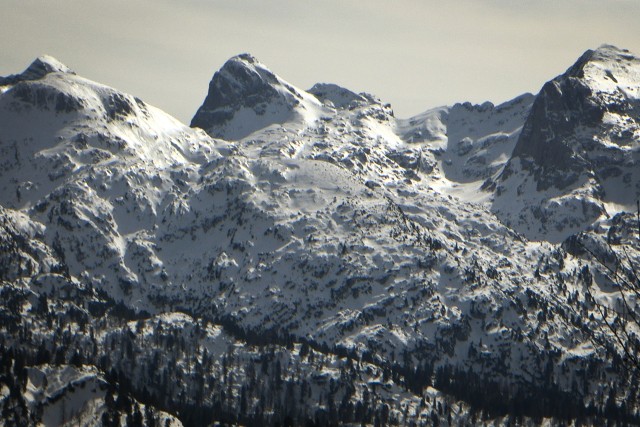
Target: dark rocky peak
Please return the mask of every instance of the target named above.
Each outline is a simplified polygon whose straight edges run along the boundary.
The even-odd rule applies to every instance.
[[[34,80],[41,78],[47,74],[57,72],[74,74],[76,73],[53,57],[47,55],[43,55],[33,61],[30,65],[21,75],[24,79]]]
[[[276,75],[254,57],[248,54],[242,54],[229,59],[220,70],[215,73],[210,83],[207,96],[203,104],[198,110],[191,122],[191,127],[199,127],[216,135],[215,129],[231,120],[236,112],[244,108],[252,110],[258,115],[263,115],[269,104],[276,103],[290,110],[299,105],[303,97],[294,87]]]
[[[595,51],[590,49],[585,51],[572,66],[568,68],[564,75],[564,76],[569,77],[581,78],[584,77],[584,69],[587,64],[591,61],[594,56]]]
[[[250,54],[242,54],[232,58],[226,62],[219,72],[215,73],[210,85],[209,92],[210,102],[208,106],[218,108],[232,105],[241,102],[250,107],[262,97],[291,96],[291,98],[301,98],[300,94],[291,86],[282,80]]]
[[[312,88],[307,91],[312,94],[322,102],[330,105],[336,108],[348,108],[355,105],[367,103],[371,101],[362,94],[358,94],[335,84],[327,83],[317,83]]]
[[[575,182],[579,175],[592,166],[589,154],[600,143],[612,143],[622,146],[629,144],[640,117],[640,60],[626,50],[603,44],[599,49],[586,51],[565,73],[546,83],[537,96],[513,152],[513,157],[521,160],[525,169],[535,170],[539,188],[546,188],[553,185],[561,189]],[[508,165],[502,178],[510,176],[511,169]],[[625,123],[625,132],[615,123]]]
[[[48,55],[44,55],[39,57],[31,63],[27,69],[20,74],[12,75],[5,77],[0,77],[0,86],[12,84],[15,84],[22,81],[27,81],[38,80],[51,73],[64,73],[75,74],[73,71],[56,59]]]

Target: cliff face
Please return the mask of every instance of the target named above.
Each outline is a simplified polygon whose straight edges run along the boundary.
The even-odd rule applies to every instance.
[[[580,174],[592,171],[600,175],[605,165],[599,163],[598,154],[605,149],[623,150],[636,147],[640,118],[640,96],[638,92],[638,78],[640,74],[640,60],[627,51],[610,46],[604,46],[594,51],[588,51],[562,75],[545,84],[536,99],[513,152],[513,157],[524,161],[532,171],[538,172],[539,188],[545,189],[552,185],[562,189],[573,183]]]
[[[281,124],[305,115],[306,110],[313,110],[321,106],[318,100],[283,80],[249,54],[242,54],[229,59],[220,70],[215,73],[209,85],[207,97],[192,119],[191,126],[201,128],[216,137],[231,139],[241,139],[258,130],[273,124]]]
[[[493,209],[503,220],[533,239],[536,234],[549,237],[555,234],[565,237],[600,217],[615,214],[615,205],[622,205],[631,209],[640,194],[638,167],[640,131],[640,60],[627,51],[605,45],[594,51],[588,51],[566,72],[545,84],[535,100],[509,161],[497,181],[498,189]],[[571,210],[570,206],[577,208],[572,216],[559,211]],[[513,209],[514,201],[519,208]]]

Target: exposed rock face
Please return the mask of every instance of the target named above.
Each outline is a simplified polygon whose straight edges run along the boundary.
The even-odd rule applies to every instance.
[[[466,103],[437,108],[406,120],[395,119],[389,103],[332,84],[318,84],[308,92],[295,88],[247,54],[230,59],[213,77],[207,99],[194,118],[194,124],[232,141],[219,140],[181,123],[135,97],[77,76],[53,59],[38,61],[20,76],[3,79],[0,96],[0,404],[18,426],[49,417],[54,425],[67,416],[86,426],[97,415],[109,426],[129,410],[132,424],[141,425],[142,403],[151,405],[144,418],[174,421],[162,411],[178,414],[188,427],[227,422],[246,425],[297,424],[418,424],[428,418],[446,425],[473,424],[477,413],[557,419],[588,413],[598,425],[606,406],[616,421],[633,415],[639,407],[615,403],[635,395],[636,383],[618,365],[624,350],[608,330],[599,307],[617,308],[620,292],[589,257],[572,234],[582,232],[592,251],[613,260],[611,245],[625,245],[632,260],[640,258],[630,213],[601,217],[603,209],[624,210],[608,200],[624,200],[636,173],[638,81],[633,56],[606,46],[590,54],[540,92],[532,112],[533,95],[526,94],[499,105]],[[81,383],[95,385],[95,406],[67,412]],[[67,400],[38,411],[50,391]]]
[[[32,62],[26,70],[20,74],[4,77],[0,76],[0,86],[18,83],[21,81],[36,80],[41,78],[48,74],[57,72],[64,73],[75,74],[73,71],[53,57],[47,55],[43,55]]]
[[[339,108],[347,108],[351,105],[354,106],[359,103],[366,103],[367,99],[362,94],[358,94],[347,89],[334,84],[324,83],[317,83],[312,88],[307,91],[312,94],[325,103],[330,102],[330,105]]]
[[[191,121],[191,126],[202,128],[212,135],[233,139],[238,139],[248,135],[254,131],[273,123],[281,123],[290,118],[303,100],[299,90],[278,77],[249,54],[242,54],[228,60],[220,70],[215,73],[210,83],[207,97]]]
[[[631,206],[640,194],[638,163],[640,156],[640,59],[625,50],[605,45],[594,51],[589,50],[566,72],[545,84],[536,98],[510,159],[498,181],[495,209],[500,217],[532,239],[538,233],[542,238],[557,232],[564,236],[608,213],[605,204],[609,202]],[[553,198],[564,198],[558,206],[581,205],[575,217],[557,221],[557,215],[552,214]],[[507,202],[513,204],[522,204],[518,219],[508,212]],[[525,190],[534,184],[535,193]],[[518,188],[517,194],[510,194]]]

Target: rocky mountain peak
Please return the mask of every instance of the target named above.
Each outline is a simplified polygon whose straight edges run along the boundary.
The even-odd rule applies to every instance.
[[[535,165],[552,170],[571,171],[581,170],[589,162],[586,157],[580,154],[583,143],[590,144],[594,141],[609,142],[623,146],[628,145],[633,141],[638,117],[638,101],[640,97],[640,60],[628,51],[608,45],[604,45],[595,50],[588,50],[565,73],[546,83],[538,95],[513,153],[516,158],[533,160]],[[631,129],[626,125],[626,132],[620,133],[617,124],[621,121],[632,124]]]
[[[19,74],[12,75],[5,77],[0,77],[0,86],[18,83],[18,82],[22,81],[38,80],[51,73],[65,73],[74,74],[76,73],[52,56],[46,55],[42,55],[36,59],[28,66],[26,70]]]
[[[534,101],[509,161],[502,172],[494,209],[502,214],[513,210],[515,196],[524,200],[516,218],[500,217],[514,227],[519,223],[525,228],[520,230],[530,238],[546,234],[564,237],[603,215],[608,216],[607,203],[613,203],[617,206],[629,206],[640,194],[638,183],[638,152],[640,148],[640,60],[628,51],[604,44],[599,49],[586,51],[566,72],[545,84]],[[573,206],[578,214],[564,220],[557,220],[571,210],[566,206]],[[526,199],[521,197],[528,185],[533,185]],[[519,188],[517,195],[507,189]],[[530,229],[532,223],[541,225]]]
[[[233,57],[226,62],[220,70],[215,73],[210,83],[207,96],[203,104],[196,113],[191,122],[191,127],[200,127],[212,135],[232,139],[242,138],[259,128],[251,124],[256,120],[246,120],[248,117],[234,119],[237,113],[241,111],[253,118],[258,117],[257,122],[262,126],[272,123],[280,123],[302,104],[304,97],[302,91],[280,78],[250,54],[245,53]]]
[[[47,74],[57,72],[75,74],[75,72],[54,57],[47,55],[42,55],[32,62],[26,70],[22,74],[23,77],[31,79],[40,78]]]
[[[215,75],[211,83],[215,83],[215,95],[211,100],[210,107],[223,107],[241,101],[246,97],[249,104],[254,101],[256,96],[267,93],[275,95],[275,91],[281,86],[288,86],[269,69],[250,54],[244,53],[229,59]],[[296,95],[295,90],[284,87],[294,96]]]

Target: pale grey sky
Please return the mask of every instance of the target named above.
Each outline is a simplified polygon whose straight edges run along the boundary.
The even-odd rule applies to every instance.
[[[289,82],[306,90],[318,81],[336,83],[353,90],[370,92],[391,103],[399,117],[408,117],[433,107],[462,101],[499,103],[527,91],[536,93],[544,82],[567,69],[585,50],[607,42],[640,54],[640,0],[631,0],[301,0],[41,0],[4,0],[0,24],[0,76],[22,71],[36,56],[46,53],[54,56],[83,76],[133,94],[188,123],[205,97],[212,74],[231,56],[248,51]]]

